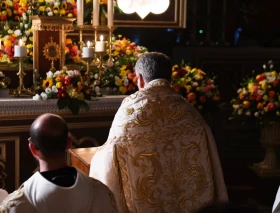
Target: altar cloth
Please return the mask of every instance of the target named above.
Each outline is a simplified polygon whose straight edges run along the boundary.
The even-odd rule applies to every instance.
[[[33,101],[32,97],[22,97],[18,98],[14,97],[10,97],[6,98],[0,98],[0,115],[31,114],[38,114],[48,112],[52,113],[71,112],[67,108],[60,110],[57,105],[57,99],[49,99],[45,101],[39,100],[40,101],[34,100]],[[90,101],[86,101],[90,108],[90,112],[99,111],[117,111],[122,101],[126,96],[122,95],[113,96],[97,97]],[[80,108],[80,113],[86,112],[86,110]]]

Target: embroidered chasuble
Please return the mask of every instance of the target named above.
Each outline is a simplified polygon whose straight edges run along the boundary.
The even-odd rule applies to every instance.
[[[161,79],[152,81],[141,90],[124,99],[113,121],[107,141],[103,146],[99,147],[91,162],[90,176],[99,180],[108,186],[114,194],[120,212],[146,213],[159,212],[173,213],[186,212],[193,212],[198,208],[212,201],[227,201],[227,194],[224,182],[220,163],[214,139],[209,128],[196,109],[179,94],[172,89],[168,81]]]
[[[72,187],[64,187],[58,186],[47,180],[38,172],[31,176],[20,188],[9,195],[0,205],[0,213],[64,213],[99,213],[106,212],[114,213],[118,212],[117,209],[113,194],[106,186],[96,179],[91,178],[76,168],[77,172],[77,176],[76,181]]]

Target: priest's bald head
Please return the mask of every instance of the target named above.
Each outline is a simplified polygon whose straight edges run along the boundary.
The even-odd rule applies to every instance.
[[[70,147],[70,142],[68,136],[68,127],[66,122],[60,116],[53,114],[48,113],[42,115],[35,119],[31,126],[30,131],[30,145],[35,146],[29,148],[35,148],[44,158],[64,156],[66,151]],[[31,149],[32,154],[34,154]]]

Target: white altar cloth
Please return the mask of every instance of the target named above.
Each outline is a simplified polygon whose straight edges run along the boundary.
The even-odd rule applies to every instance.
[[[66,108],[62,110],[59,110],[57,104],[57,99],[49,99],[45,101],[37,101],[32,99],[32,97],[11,97],[7,98],[0,98],[0,115],[21,114],[36,114],[48,112],[53,113],[70,112],[70,110]],[[90,101],[85,101],[89,104],[90,112],[109,111],[117,111],[123,100],[127,96],[121,95],[114,96],[108,96],[95,98]],[[80,113],[87,112],[83,109],[80,109]]]

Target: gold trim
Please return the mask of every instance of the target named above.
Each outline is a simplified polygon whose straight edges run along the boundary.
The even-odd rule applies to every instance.
[[[15,143],[15,188],[18,188],[19,186],[20,175],[19,170],[19,164],[20,154],[19,150],[20,146],[20,138],[18,137],[0,137],[0,142],[3,141],[3,142],[7,142],[11,141]]]
[[[114,23],[115,27],[136,27],[155,28],[153,27],[162,28],[186,28],[187,8],[187,0],[171,0],[170,3],[174,1],[174,19],[169,21],[165,21],[145,20],[134,20],[122,19],[118,20],[117,14],[115,17]],[[132,15],[135,16],[135,14]]]
[[[111,127],[112,121],[100,121],[96,122],[92,122],[74,123],[68,123],[69,129],[83,129],[88,128],[105,127]],[[28,132],[30,128],[30,125],[15,126],[11,125],[12,126],[6,126],[0,127],[0,133],[13,133],[24,132]]]
[[[0,159],[4,161],[5,163],[6,161],[6,144],[4,143],[2,144],[0,144],[0,151],[1,149]]]

